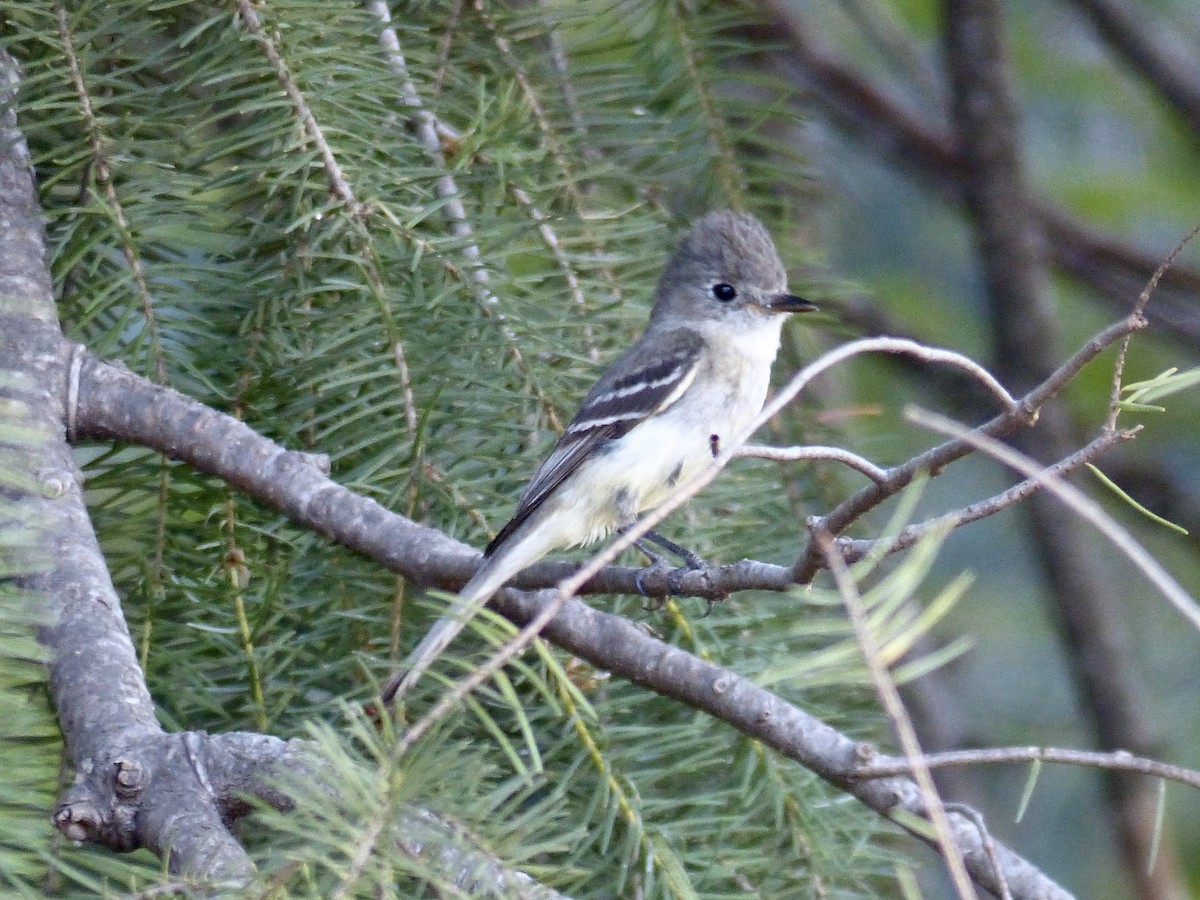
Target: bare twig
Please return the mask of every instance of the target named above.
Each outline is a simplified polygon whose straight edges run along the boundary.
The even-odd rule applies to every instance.
[[[999,415],[977,427],[975,433],[998,437],[1036,420],[1039,409],[1060,393],[1082,368],[1123,337],[1144,328],[1147,323],[1143,316],[1130,315],[1099,332],[1040,384],[1035,387],[1017,402],[1015,408]],[[907,486],[920,472],[936,472],[973,451],[973,445],[961,440],[952,440],[930,449],[889,470],[886,482],[866,486],[842,502],[833,510],[818,520],[819,525],[834,534],[838,534],[868,511]],[[812,541],[792,568],[792,577],[798,583],[809,583],[821,566],[821,559]]]
[[[958,528],[993,515],[1022,501],[1042,487],[1042,482],[1035,478],[1027,478],[1013,487],[989,498],[943,515],[905,526],[897,535],[878,539],[859,539],[837,538],[837,547],[848,562],[853,562],[879,550],[881,543],[889,554],[908,549],[928,534]],[[1094,459],[1117,444],[1133,438],[1141,431],[1139,427],[1117,431],[1106,431],[1072,455],[1046,468],[1044,473],[1051,477],[1060,478]]]
[[[1186,247],[1200,232],[1200,223],[1196,223],[1160,264],[1140,293],[1132,311],[1133,315],[1144,316],[1146,308],[1160,281]],[[1126,335],[1119,344],[1111,385],[1109,410],[1105,427],[1110,430],[1115,430],[1120,407],[1120,399],[1124,367],[1132,335]]]
[[[815,445],[784,447],[779,447],[760,445],[746,445],[735,451],[734,458],[759,458],[774,461],[796,461],[829,460],[841,463],[860,472],[879,485],[887,479],[887,472],[863,457],[841,448]]]
[[[989,371],[973,360],[958,352],[929,346],[906,338],[876,337],[852,341],[826,353],[796,374],[765,407],[750,427],[751,433],[784,408],[818,375],[849,358],[866,353],[904,354],[928,362],[955,366],[973,377],[999,400],[1010,413],[1018,408],[1018,403]]]
[[[1196,629],[1200,632],[1200,606],[1141,544],[1096,503],[1072,485],[1048,474],[1046,469],[1035,461],[976,430],[972,431],[942,416],[911,407],[906,413],[906,418],[915,423],[963,441],[1040,483],[1044,488],[1067,504],[1072,510],[1099,530],[1123,553]]]
[[[878,696],[906,758],[912,765],[911,771],[922,793],[926,812],[938,837],[940,848],[957,895],[963,900],[972,900],[975,895],[942,800],[928,768],[922,765],[923,753],[915,728],[886,666],[882,661],[882,652],[871,630],[861,597],[845,561],[838,552],[832,534],[818,531],[814,536],[845,607],[860,649]]]
[[[947,751],[927,754],[922,759],[922,763],[931,769],[948,767],[1045,762],[1143,774],[1177,782],[1200,790],[1200,771],[1170,764],[1122,751],[1103,752],[1050,747],[1028,746]],[[900,774],[912,771],[913,761],[906,759],[878,759],[864,763],[859,770],[861,777],[868,778]]]

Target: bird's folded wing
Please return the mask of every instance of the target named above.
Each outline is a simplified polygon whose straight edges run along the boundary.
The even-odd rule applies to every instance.
[[[704,342],[700,335],[688,329],[676,329],[652,344],[638,342],[607,371],[621,373],[619,377],[604,377],[594,386],[552,451],[535,473],[520,500],[513,518],[498,534],[485,551],[489,557],[595,452],[599,452],[605,443],[622,437],[640,423],[667,410],[682,397],[695,378]],[[646,360],[643,365],[628,366],[631,360]]]

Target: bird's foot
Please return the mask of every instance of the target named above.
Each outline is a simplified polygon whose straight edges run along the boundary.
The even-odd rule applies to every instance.
[[[707,565],[703,559],[693,552],[653,531],[647,531],[639,543],[640,550],[647,552],[643,542],[653,543],[680,559],[684,564],[683,568],[693,570],[705,569]]]
[[[635,575],[635,586],[641,595],[651,601],[647,606],[648,609],[656,609],[661,603],[661,597],[653,597],[646,587],[644,580],[647,576],[657,576],[666,570],[672,570],[669,564],[662,556],[644,550],[651,561]],[[668,574],[668,588],[670,588],[670,574]]]

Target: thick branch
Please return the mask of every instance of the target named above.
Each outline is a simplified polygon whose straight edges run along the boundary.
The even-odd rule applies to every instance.
[[[111,580],[91,526],[83,496],[83,481],[66,440],[64,404],[72,346],[63,340],[57,321],[45,256],[45,240],[29,159],[11,106],[16,86],[15,63],[0,51],[0,304],[0,362],[13,375],[3,381],[6,406],[38,437],[28,453],[13,456],[13,466],[37,489],[14,500],[52,550],[53,568],[24,579],[25,586],[43,596],[48,609],[41,639],[53,652],[48,682],[77,778],[55,812],[55,822],[71,839],[96,841],[120,850],[147,846],[164,857],[170,851],[170,869],[208,879],[243,880],[251,870],[248,857],[224,825],[218,805],[160,729]]]

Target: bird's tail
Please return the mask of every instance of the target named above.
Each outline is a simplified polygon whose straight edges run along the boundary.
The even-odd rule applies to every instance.
[[[381,699],[389,705],[404,696],[433,662],[508,580],[527,566],[541,558],[550,548],[536,529],[505,542],[493,555],[486,558],[477,572],[459,592],[447,614],[437,621],[414,650],[410,654],[403,667],[393,674],[381,692]]]

